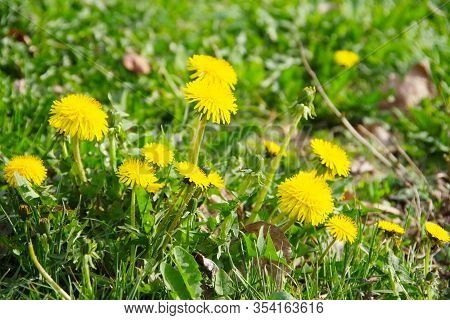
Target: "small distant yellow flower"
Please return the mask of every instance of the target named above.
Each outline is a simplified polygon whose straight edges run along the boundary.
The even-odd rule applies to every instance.
[[[230,122],[231,114],[235,114],[237,110],[236,100],[231,90],[227,87],[219,83],[207,81],[203,79],[201,80],[196,80],[188,83],[183,90],[184,90],[184,94],[187,101],[196,103],[194,108],[208,119],[215,123],[224,123],[229,124]]]
[[[210,181],[204,172],[197,166],[191,163],[187,162],[176,162],[175,167],[179,173],[187,179],[192,183],[198,187],[205,189],[209,186],[210,182]]]
[[[143,161],[136,159],[126,159],[118,169],[117,174],[120,182],[124,184],[128,187],[132,189],[135,187],[141,187],[145,189],[149,192],[156,192],[164,185],[157,182],[157,178],[154,173],[153,169],[150,167]]]
[[[378,228],[390,233],[395,233],[401,235],[405,234],[405,229],[399,225],[395,223],[390,222],[385,220],[382,220],[377,223]]]
[[[331,233],[333,237],[340,241],[345,242],[353,243],[355,240],[358,233],[356,223],[350,218],[344,215],[335,215],[326,222],[326,226],[327,230]]]
[[[347,68],[349,68],[353,66],[358,63],[360,59],[358,55],[355,53],[351,51],[345,50],[337,50],[334,55],[334,59],[336,63]]]
[[[450,241],[450,237],[446,230],[445,230],[437,224],[432,222],[426,222],[425,224],[425,228],[428,233],[434,238],[444,243],[446,243]]]
[[[217,188],[221,189],[225,188],[225,186],[223,178],[217,173],[213,171],[211,171],[207,176],[209,181],[211,185],[215,186]]]
[[[73,137],[77,136],[81,140],[87,140],[92,141],[95,137],[96,141],[102,139],[108,130],[107,123],[107,114],[103,111],[99,102],[93,98],[82,94],[71,94],[59,100],[54,102],[50,112],[51,116],[49,120],[50,125],[56,129],[60,133]]]
[[[166,166],[173,161],[174,156],[173,151],[169,149],[166,145],[158,143],[151,143],[145,145],[142,150],[144,156],[146,160],[151,163],[155,164],[161,167],[165,167]]]
[[[321,177],[316,176],[316,171],[307,172],[301,171],[298,174],[286,180],[278,186],[278,190],[277,195],[279,199],[280,209],[282,213],[287,214],[293,219],[297,219],[301,222],[306,222],[316,226],[325,221],[328,215],[332,212],[334,208],[331,190],[325,180]]]
[[[324,140],[320,139],[311,139],[311,146],[313,151],[320,159],[321,163],[326,166],[332,176],[339,175],[345,177],[349,175],[350,169],[350,162],[346,153],[342,148],[336,145]]]
[[[237,82],[237,77],[236,73],[230,63],[222,59],[216,58],[211,56],[203,55],[195,55],[190,57],[188,61],[188,70],[195,72],[191,76],[192,79],[205,79],[212,82],[218,82],[225,85],[229,86],[230,88],[234,88],[234,86]]]
[[[13,187],[18,187],[17,182],[14,175],[16,173],[23,177],[30,182],[36,185],[42,185],[43,181],[45,180],[47,171],[43,164],[43,161],[39,158],[35,156],[27,155],[14,156],[5,166],[4,169],[4,176],[6,181],[9,185]]]
[[[272,156],[277,156],[279,153],[281,149],[281,148],[276,142],[268,140],[264,140],[263,143],[267,153]]]

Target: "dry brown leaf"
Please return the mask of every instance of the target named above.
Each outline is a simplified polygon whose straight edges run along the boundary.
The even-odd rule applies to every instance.
[[[205,218],[213,217],[217,216],[217,212],[211,210],[204,204],[202,204],[199,208],[198,206],[198,211],[199,211],[203,214]]]
[[[214,276],[219,270],[218,266],[211,260],[205,257],[205,256],[198,252],[195,252],[192,254],[194,258],[199,265],[202,271],[204,271],[208,276],[210,278],[214,277]]]
[[[138,74],[146,74],[150,73],[151,69],[150,65],[147,59],[144,57],[132,51],[128,51],[124,56],[122,62],[125,68],[129,71]]]
[[[317,11],[321,14],[325,14],[337,8],[337,5],[333,3],[329,2],[321,2],[318,4]]]
[[[260,221],[245,226],[245,230],[250,233],[255,233],[257,236],[262,228],[264,237],[269,233],[275,248],[278,251],[282,251],[284,257],[288,262],[292,254],[292,250],[291,245],[289,241],[283,232],[277,227],[273,225]],[[283,279],[285,278],[285,274],[289,274],[291,270],[290,268],[283,264],[278,262],[269,260],[262,257],[258,258],[260,259],[254,258],[253,263],[258,266],[259,269],[264,271],[267,275],[272,277],[275,281],[277,287],[280,289],[283,287]]]
[[[367,128],[373,135],[378,141],[382,143],[384,147],[385,147],[391,151],[393,151],[396,149],[396,145],[393,138],[392,134],[389,130],[382,126],[378,124],[373,124],[375,125],[368,126]]]
[[[397,74],[390,74],[387,82],[384,87],[385,92],[386,91],[393,89],[395,94],[386,100],[380,103],[381,108],[388,109],[394,107],[399,107],[405,109],[415,106],[421,101],[426,98],[433,98],[436,94],[436,89],[432,81],[431,70],[428,61],[422,61],[415,64],[402,80]]]
[[[54,93],[57,94],[62,94],[65,90],[63,86],[59,85],[54,85],[52,88]]]
[[[450,178],[446,172],[440,172],[435,175],[436,186],[433,190],[433,196],[437,198],[442,204],[439,211],[439,216],[443,217],[445,223],[450,223],[450,191],[449,193],[450,187]]]
[[[15,89],[18,93],[23,94],[26,92],[26,84],[25,79],[17,79],[18,80],[15,80],[13,85],[14,87],[14,91]]]
[[[222,188],[221,190],[220,188],[220,193],[223,198],[228,201],[233,200],[236,198],[235,196],[224,188]]]
[[[346,190],[342,196],[341,200],[342,199],[344,201],[349,201],[354,199],[355,198],[355,194],[352,192],[348,190]]]
[[[250,233],[259,234],[261,228],[263,228],[263,234],[266,238],[268,231],[273,242],[274,246],[277,251],[282,251],[285,258],[288,259],[292,256],[292,250],[291,245],[289,241],[282,230],[275,226],[261,221],[259,221],[245,226],[245,230]]]
[[[372,203],[364,201],[362,203],[365,207],[370,208],[377,209],[382,211],[388,213],[396,215],[402,215],[403,213],[402,211],[396,208],[391,206],[388,202],[380,203]]]
[[[351,165],[351,171],[353,175],[360,175],[368,173],[370,174],[374,172],[375,169],[372,164],[369,163],[364,157],[360,156],[354,160],[353,161]]]
[[[16,40],[17,41],[24,43],[27,45],[30,45],[31,43],[31,38],[25,33],[21,30],[14,28],[10,28],[8,31],[8,36]]]

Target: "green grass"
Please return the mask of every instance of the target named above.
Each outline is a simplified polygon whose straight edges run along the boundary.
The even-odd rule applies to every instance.
[[[264,299],[282,290],[299,299],[424,299],[430,296],[435,299],[449,299],[449,247],[444,245],[433,258],[432,273],[423,274],[425,249],[428,243],[422,223],[431,219],[448,230],[449,150],[449,88],[448,3],[444,1],[335,1],[331,11],[321,12],[317,1],[198,1],[194,6],[191,1],[36,1],[0,0],[0,170],[12,156],[26,153],[40,156],[48,169],[48,178],[34,199],[25,187],[14,191],[0,176],[0,297],[6,299],[53,299],[61,297],[40,277],[27,252],[27,241],[31,237],[39,261],[52,277],[72,298],[123,299],[171,299],[176,297],[226,299]],[[239,80],[236,90],[239,110],[229,126],[208,125],[200,156],[200,163],[221,173],[233,198],[216,203],[220,192],[211,190],[187,204],[186,214],[165,253],[156,259],[158,221],[166,212],[182,184],[174,169],[164,169],[166,187],[153,199],[140,190],[137,195],[138,228],[129,226],[130,196],[109,165],[108,142],[82,144],[83,161],[91,183],[82,186],[73,173],[71,157],[62,155],[63,140],[47,123],[52,101],[67,93],[79,92],[91,95],[103,103],[116,137],[118,164],[138,151],[146,142],[166,140],[174,146],[177,160],[186,160],[191,144],[195,113],[182,98],[182,87],[189,78],[185,60],[197,52],[226,58],[236,70]],[[277,255],[267,238],[245,232],[242,216],[249,215],[270,163],[259,146],[262,137],[282,142],[285,127],[292,121],[291,105],[311,81],[300,59],[300,40],[307,49],[310,63],[331,99],[354,125],[380,125],[387,129],[426,176],[429,188],[413,175],[403,176],[384,166],[348,133],[318,95],[315,101],[317,118],[301,122],[298,132],[280,166],[260,214],[263,218],[279,212],[275,186],[302,169],[312,168],[308,138],[319,137],[339,142],[355,161],[361,155],[375,167],[374,174],[355,175],[332,183],[337,211],[356,219],[360,231],[356,243],[331,251],[319,265],[316,260],[331,239],[323,227],[314,228],[297,223],[285,233],[292,247],[292,257],[286,261]],[[381,110],[378,105],[385,97],[381,89],[390,73],[406,74],[414,63],[428,58],[437,95],[404,112],[400,109]],[[379,217],[397,221],[409,230],[398,245],[389,244],[373,224]],[[129,48],[147,57],[153,72],[142,77],[127,71],[120,61]],[[358,53],[362,60],[358,66],[346,71],[333,62],[334,51],[347,48]],[[184,289],[174,290],[160,272],[163,261],[174,277],[185,276],[194,279]],[[190,257],[199,252],[221,270],[214,278]],[[94,294],[89,293],[81,271],[85,257],[91,259],[90,276]],[[11,36],[12,28],[31,37],[27,44]],[[395,146],[393,152],[411,173],[411,167]],[[24,222],[19,205],[27,204],[31,213]],[[392,210],[373,209],[372,205],[382,203]],[[345,190],[353,196],[349,200],[339,201]],[[20,79],[25,81],[24,91],[16,90]],[[213,212],[211,216],[204,215],[203,207]]]

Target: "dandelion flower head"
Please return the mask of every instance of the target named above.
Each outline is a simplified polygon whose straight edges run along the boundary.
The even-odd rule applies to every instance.
[[[328,231],[334,238],[340,241],[345,242],[353,243],[355,240],[358,233],[356,223],[350,218],[344,215],[340,214],[341,215],[335,215],[329,219],[326,223],[326,227]]]
[[[313,150],[313,153],[319,157],[320,161],[328,170],[333,176],[337,175],[345,177],[349,175],[350,169],[350,162],[346,153],[342,148],[336,145],[324,140],[320,139],[311,139],[311,146]]]
[[[197,166],[191,163],[187,162],[179,162],[175,164],[175,167],[179,173],[187,179],[196,186],[205,189],[209,186],[210,182],[210,181],[204,172]]]
[[[232,90],[237,82],[237,77],[236,73],[231,64],[226,61],[225,60],[206,55],[194,55],[188,59],[188,70],[195,72],[191,76],[192,79],[206,80],[211,82],[215,82],[224,85],[229,86]]]
[[[206,116],[207,120],[211,120],[215,123],[224,123],[229,124],[231,119],[231,114],[236,114],[237,110],[236,100],[232,92],[229,88],[217,83],[204,80],[197,80],[188,83],[184,88],[184,94],[187,101],[196,103],[194,107],[197,111]]]
[[[21,155],[19,156],[15,156],[5,165],[4,170],[4,176],[6,181],[9,185],[13,187],[18,187],[17,182],[15,176],[15,172],[33,184],[38,185],[42,185],[47,175],[47,171],[43,164],[43,161],[39,158],[35,156],[29,155]]]
[[[334,55],[334,59],[337,64],[345,67],[346,68],[350,68],[359,62],[360,60],[359,56],[355,53],[351,51],[345,50],[337,50]]]
[[[117,174],[119,181],[128,187],[132,189],[135,187],[141,187],[145,189],[149,192],[156,192],[164,185],[157,182],[157,178],[152,168],[147,165],[144,161],[137,159],[126,159],[118,169]]]
[[[450,237],[447,231],[437,224],[432,222],[426,222],[425,224],[425,228],[428,233],[434,238],[444,243],[446,243],[450,241]]]
[[[215,186],[217,188],[221,189],[225,188],[224,180],[223,179],[217,172],[211,171],[207,176],[209,181],[211,185]]]
[[[281,148],[276,142],[268,140],[264,140],[263,143],[266,151],[269,155],[273,156],[277,156],[279,153],[281,149]]]
[[[106,112],[102,110],[101,105],[98,101],[91,97],[80,94],[71,94],[63,98],[54,102],[51,109],[49,123],[53,127],[60,133],[73,137],[77,137],[81,140],[87,140],[91,141],[95,139],[98,140],[102,139],[108,130],[107,123],[107,116]]]
[[[148,162],[158,165],[160,167],[165,167],[173,161],[174,156],[173,152],[170,148],[163,144],[157,143],[151,143],[145,145],[142,150],[143,155]]]
[[[395,223],[389,222],[391,221],[382,220],[377,223],[378,228],[383,230],[387,232],[401,235],[405,234],[405,229],[399,225]]]
[[[279,199],[279,203],[281,212],[288,215],[292,218],[300,221],[310,223],[314,226],[316,226],[325,221],[327,217],[334,209],[331,189],[323,178],[316,175],[316,171],[305,172],[301,170],[298,174],[286,180],[278,186],[278,190],[277,195]]]

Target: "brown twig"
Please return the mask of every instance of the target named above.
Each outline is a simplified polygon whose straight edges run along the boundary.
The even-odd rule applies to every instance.
[[[301,43],[300,44],[301,60],[306,70],[312,79],[319,93],[323,98],[325,103],[328,107],[336,116],[340,120],[344,126],[359,142],[365,146],[385,165],[389,167],[393,167],[393,165],[389,159],[388,159],[370,144],[370,142],[363,137],[353,126],[343,114],[339,110],[329,98],[324,89],[316,74],[312,69],[306,57],[305,49]]]
[[[315,86],[316,86],[317,90],[324,100],[327,107],[332,111],[345,127],[358,141],[369,149],[369,151],[385,165],[394,169],[397,173],[407,185],[412,185],[406,178],[407,169],[403,166],[397,157],[377,138],[368,130],[360,124],[358,128],[363,132],[372,137],[383,150],[386,155],[382,153],[370,143],[367,139],[363,137],[333,103],[326,93],[321,83],[316,74],[310,65],[307,58],[305,49],[302,43],[300,43],[301,60],[306,70],[312,79]],[[426,178],[414,162],[400,146],[396,141],[396,148],[412,168],[415,173],[423,180],[428,189],[430,189]]]

